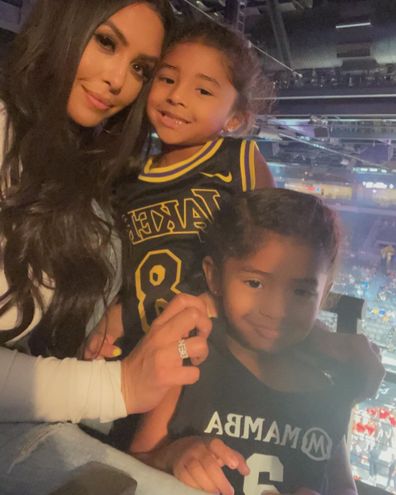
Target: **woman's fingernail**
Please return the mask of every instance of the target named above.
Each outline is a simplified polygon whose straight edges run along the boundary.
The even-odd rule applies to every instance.
[[[112,350],[112,355],[113,357],[117,357],[121,356],[122,352],[121,348],[117,347],[114,347],[113,352]]]

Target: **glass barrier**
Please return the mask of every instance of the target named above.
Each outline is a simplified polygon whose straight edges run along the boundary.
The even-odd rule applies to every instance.
[[[343,244],[341,265],[333,289],[337,294],[350,296],[354,300],[364,300],[364,304],[360,307],[361,318],[358,322],[357,331],[362,332],[380,348],[383,364],[388,372],[375,398],[356,405],[352,413],[350,434],[348,441],[350,447],[352,468],[354,477],[370,485],[384,489],[396,495],[396,259],[396,210],[376,206],[371,208],[361,204],[356,199],[338,200],[324,198],[328,205],[338,210],[344,229],[345,239]],[[336,330],[339,316],[332,312],[322,311],[321,318],[331,329]],[[298,189],[293,182],[291,189]],[[287,187],[287,179],[283,183]]]

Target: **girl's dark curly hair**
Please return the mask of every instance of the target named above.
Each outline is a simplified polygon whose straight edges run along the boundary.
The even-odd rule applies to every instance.
[[[334,212],[324,204],[319,197],[290,190],[272,188],[243,193],[233,196],[232,200],[222,205],[221,210],[216,213],[213,223],[209,225],[205,240],[205,253],[211,256],[217,266],[221,267],[226,259],[231,257],[242,258],[253,254],[265,239],[266,235],[273,233],[292,237],[311,246],[313,250],[321,252],[328,260],[330,270],[336,264],[340,241],[340,230],[338,221]]]
[[[146,84],[136,101],[106,123],[106,133],[96,129],[82,129],[69,119],[66,111],[68,98],[82,53],[98,26],[120,9],[132,4],[137,0],[38,0],[23,30],[16,38],[2,73],[0,84],[0,96],[7,113],[4,146],[5,152],[0,172],[0,217],[1,257],[9,289],[0,299],[0,316],[13,306],[17,306],[19,318],[16,327],[0,333],[3,342],[14,337],[28,327],[32,320],[35,300],[45,313],[34,333],[37,353],[64,356],[73,355],[83,338],[86,324],[98,299],[107,297],[114,275],[114,268],[109,264],[108,255],[111,244],[110,216],[101,214],[110,210],[111,184],[126,170],[129,159],[139,155],[148,129],[145,117]],[[173,14],[167,0],[143,0],[162,17],[165,30],[169,30],[173,21]],[[55,290],[50,306],[45,308],[38,288],[44,284],[47,276]]]

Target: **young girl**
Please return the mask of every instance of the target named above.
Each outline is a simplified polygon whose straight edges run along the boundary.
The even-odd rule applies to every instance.
[[[209,230],[203,266],[209,290],[217,302],[218,314],[210,340],[209,358],[201,367],[200,380],[194,385],[172,392],[155,410],[145,416],[131,447],[133,453],[140,456],[146,463],[173,474],[188,485],[201,488],[211,493],[255,495],[260,493],[352,495],[356,493],[346,456],[344,436],[347,430],[352,401],[351,394],[354,379],[340,368],[338,373],[330,374],[319,361],[307,363],[300,355],[300,345],[310,333],[321,306],[332,284],[339,243],[338,226],[333,214],[318,198],[289,190],[270,189],[238,195],[221,210]]]
[[[269,95],[270,87],[263,82],[260,63],[244,38],[227,28],[211,22],[201,22],[192,24],[184,24],[174,36],[157,71],[148,97],[147,112],[150,120],[161,141],[161,154],[150,157],[137,181],[127,181],[121,187],[120,196],[133,253],[128,269],[134,278],[133,285],[124,296],[124,327],[136,340],[148,329],[152,321],[172,297],[183,289],[193,293],[197,291],[192,286],[194,276],[201,271],[200,237],[208,222],[224,200],[241,191],[273,186],[271,174],[255,143],[222,136],[249,130],[254,116],[254,97]]]

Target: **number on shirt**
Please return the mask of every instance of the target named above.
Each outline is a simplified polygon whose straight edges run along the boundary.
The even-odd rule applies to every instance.
[[[138,266],[135,275],[135,279],[136,293],[138,301],[138,310],[140,317],[143,330],[147,333],[153,320],[158,316],[172,297],[180,292],[177,288],[181,277],[181,273],[182,261],[168,249],[149,251]]]
[[[275,486],[267,484],[259,484],[259,477],[260,473],[269,473],[269,480],[277,482],[282,482],[284,469],[283,466],[278,457],[255,453],[250,456],[247,460],[247,464],[250,469],[250,474],[245,477],[243,489],[245,495],[261,495],[267,493],[279,493]]]

